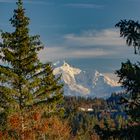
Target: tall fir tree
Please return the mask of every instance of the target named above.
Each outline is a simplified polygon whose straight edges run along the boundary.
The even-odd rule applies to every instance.
[[[119,81],[126,90],[127,96],[121,98],[121,102],[126,106],[127,112],[131,117],[132,121],[131,122],[130,121],[133,132],[132,131],[133,137],[133,139],[139,139],[140,137],[140,133],[139,135],[140,129],[140,64],[139,60],[137,64],[135,64],[131,63],[129,59],[127,62],[123,63],[122,64],[121,69],[116,71],[117,76],[118,74],[119,80]],[[140,24],[138,21],[128,20],[122,20],[116,24],[116,28],[117,26],[120,30],[120,37],[122,37],[126,39],[126,43],[129,47],[130,46],[134,47],[134,53],[136,54],[140,54]]]
[[[0,65],[0,103],[1,113],[9,114],[12,112],[18,112],[22,114],[24,111],[30,108],[31,111],[34,107],[41,108],[45,110],[49,105],[53,107],[53,112],[59,112],[63,98],[63,86],[60,79],[60,76],[57,77],[53,75],[53,69],[51,63],[47,63],[45,64],[41,63],[37,55],[39,50],[43,49],[43,46],[39,39],[39,36],[33,36],[29,35],[29,27],[28,29],[29,22],[29,18],[25,16],[25,9],[23,8],[23,4],[22,0],[18,0],[17,5],[17,9],[14,10],[14,14],[10,21],[15,30],[11,33],[2,31],[1,35],[2,41],[0,44],[0,59],[2,62]]]
[[[127,98],[122,97],[121,101],[127,105],[128,112],[134,120],[140,122],[140,62],[137,63],[139,64],[132,64],[129,59],[127,62],[123,63],[122,64],[121,69],[116,71],[116,73],[120,79],[119,81],[126,90],[129,95]],[[126,44],[129,46],[133,46],[134,48],[134,52],[135,54],[139,53],[140,55],[140,25],[138,21],[128,20],[122,20],[116,24],[116,28],[117,26],[120,30],[120,36],[126,39]]]

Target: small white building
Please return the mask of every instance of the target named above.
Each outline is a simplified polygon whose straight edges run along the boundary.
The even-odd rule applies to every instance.
[[[94,110],[92,108],[88,108],[80,107],[78,108],[80,111],[91,112]]]

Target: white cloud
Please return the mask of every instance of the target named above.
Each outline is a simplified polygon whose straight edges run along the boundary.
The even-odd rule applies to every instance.
[[[91,4],[87,3],[89,4],[83,3],[68,3],[70,4],[65,4],[63,5],[67,7],[80,8],[102,8],[103,6],[104,5]]]
[[[115,29],[103,29],[105,30],[98,31],[92,30],[86,31],[82,33],[79,35],[73,34],[69,34],[65,35],[65,37],[63,38],[65,38],[67,42],[71,42],[76,45],[83,46],[91,46],[95,45],[106,46],[125,46],[125,40],[121,39],[119,35],[119,31]]]
[[[89,58],[94,57],[107,56],[114,53],[113,51],[105,51],[101,49],[93,49],[95,48],[85,50],[83,49],[69,49],[69,51],[67,47],[55,46],[55,47],[53,46],[51,47],[46,47],[42,50],[40,51],[38,55],[40,59],[40,60],[44,62],[49,61],[57,60],[71,58]]]
[[[79,35],[73,34],[68,34],[63,37],[62,38],[61,44],[58,43],[57,45],[52,44],[40,51],[38,55],[42,62],[58,60],[62,59],[75,58],[88,58],[107,57],[120,57],[121,54],[124,53],[125,50],[129,50],[128,49],[127,47],[124,47],[125,43],[125,40],[124,40],[119,37],[119,33],[117,30],[113,29],[106,29],[99,31],[99,32],[91,30],[82,32],[83,33]],[[112,47],[114,46],[124,46],[122,47]],[[1,40],[1,36],[0,38]]]
[[[66,34],[62,40],[62,45],[58,44],[55,47],[54,45],[47,47],[44,48],[39,54],[40,59],[44,62],[45,61],[50,60],[48,61],[57,60],[71,58],[88,58],[107,57],[120,57],[125,50],[128,51],[128,48],[124,47],[125,45],[125,40],[119,37],[119,31],[115,29],[103,29],[105,30],[97,31],[93,30],[87,31],[82,32],[80,35],[72,34]]]

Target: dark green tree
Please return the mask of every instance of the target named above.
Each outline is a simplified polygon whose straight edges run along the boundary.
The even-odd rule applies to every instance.
[[[128,60],[127,62],[123,63],[122,62],[122,66],[120,70],[116,71],[117,74],[120,79],[119,81],[126,90],[127,94],[127,96],[121,98],[121,102],[125,104],[127,108],[127,110],[128,112],[135,121],[140,121],[140,66],[139,62],[138,64],[133,64]]]
[[[122,20],[115,25],[115,26],[119,28],[120,30],[120,37],[122,37],[126,39],[126,44],[129,46],[133,46],[134,48],[134,53],[137,54],[140,50],[140,25],[138,21],[128,20]]]
[[[12,33],[2,31],[1,35],[2,41],[0,44],[0,59],[2,62],[0,65],[0,112],[6,113],[7,115],[12,112],[18,112],[23,113],[29,109],[31,110],[35,107],[44,109],[48,108],[49,105],[53,107],[53,112],[59,112],[61,107],[61,103],[63,98],[63,86],[60,79],[60,76],[53,76],[53,69],[50,62],[45,64],[41,63],[37,55],[39,50],[43,49],[43,45],[40,41],[38,35],[34,36],[29,35],[29,27],[28,29],[29,22],[29,18],[25,16],[25,9],[23,8],[23,4],[22,0],[18,0],[17,5],[17,9],[14,10],[14,14],[10,21],[14,29]]]
[[[130,116],[131,116],[132,120],[132,128],[134,125],[134,133],[132,134],[136,135],[136,139],[139,139],[139,133],[136,132],[140,130],[140,91],[140,62],[136,63],[138,64],[133,64],[128,60],[127,62],[123,63],[122,64],[121,69],[116,71],[116,73],[120,79],[119,81],[126,90],[127,95],[124,97],[122,97],[121,102],[124,103],[127,108],[127,111]],[[126,39],[126,44],[129,46],[133,46],[134,48],[134,52],[135,54],[139,53],[140,55],[140,25],[138,21],[128,20],[121,20],[120,22],[116,24],[116,28],[117,26],[120,30],[120,36]],[[135,122],[137,123],[134,123]]]

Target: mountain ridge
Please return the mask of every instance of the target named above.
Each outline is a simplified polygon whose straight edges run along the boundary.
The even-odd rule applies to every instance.
[[[55,75],[62,74],[62,80],[64,83],[64,95],[69,96],[76,96],[93,97],[97,97],[106,98],[110,96],[112,92],[121,92],[122,90],[121,85],[118,84],[117,81],[114,80],[96,70],[91,71],[93,72],[85,71],[84,71],[78,68],[72,66],[65,61],[61,62],[58,61],[57,63],[54,63],[54,73]]]

